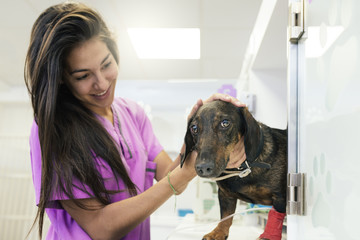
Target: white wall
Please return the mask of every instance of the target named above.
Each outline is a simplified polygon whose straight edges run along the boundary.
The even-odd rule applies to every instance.
[[[7,101],[3,98],[5,94],[0,94],[3,96],[0,101],[0,151],[1,155],[0,162],[0,217],[0,239],[24,239],[30,228],[34,219],[35,215],[37,209],[35,205],[35,197],[32,180],[31,173],[29,149],[29,135],[32,122],[32,109],[29,101],[22,100],[27,96],[13,94]],[[28,239],[36,239],[36,231],[33,232]]]
[[[277,70],[254,70],[250,72],[249,89],[248,88],[249,93],[255,94],[256,99],[255,102],[255,108],[254,117],[259,121],[271,127],[283,129],[287,128],[287,74],[286,69],[279,69]]]

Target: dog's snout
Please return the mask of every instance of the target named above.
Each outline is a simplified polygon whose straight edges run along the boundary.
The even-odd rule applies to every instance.
[[[210,177],[214,174],[213,173],[215,166],[213,162],[203,162],[196,164],[196,170],[197,174],[201,177]]]

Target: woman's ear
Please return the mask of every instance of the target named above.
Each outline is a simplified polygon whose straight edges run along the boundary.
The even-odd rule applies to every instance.
[[[190,118],[187,125],[187,129],[186,134],[184,139],[185,143],[185,153],[183,154],[181,154],[180,165],[180,167],[182,167],[186,159],[186,158],[191,151],[193,151],[195,145],[193,137],[190,130],[190,123],[192,122],[193,118]]]
[[[259,124],[248,110],[246,107],[241,107],[239,108],[241,132],[244,136],[244,140],[245,152],[248,159],[255,159],[257,156],[258,147],[260,144],[261,137],[260,128]]]

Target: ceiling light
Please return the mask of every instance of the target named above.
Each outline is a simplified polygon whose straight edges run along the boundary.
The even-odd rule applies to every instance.
[[[172,79],[168,80],[168,83],[205,83],[214,82],[218,82],[218,80],[216,79]]]
[[[138,57],[142,59],[200,59],[200,29],[196,28],[129,28],[128,33]]]

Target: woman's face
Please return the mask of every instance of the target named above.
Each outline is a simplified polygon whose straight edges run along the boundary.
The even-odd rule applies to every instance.
[[[103,116],[110,113],[111,109],[111,105],[113,101],[115,88],[118,72],[118,66],[113,56],[105,43],[98,38],[95,37],[89,40],[88,40],[72,50],[66,59],[68,67],[67,69],[69,77],[66,79],[66,83],[75,97],[82,101],[84,105],[92,111]]]

